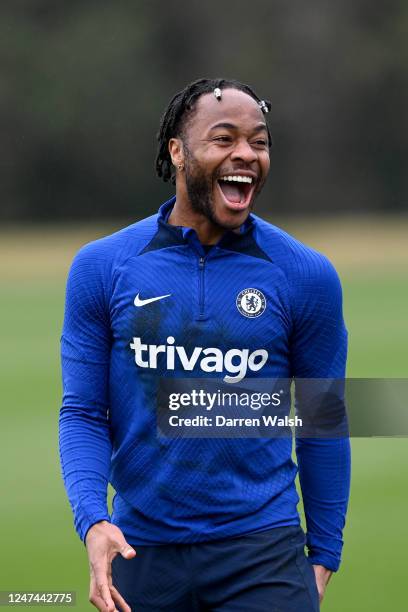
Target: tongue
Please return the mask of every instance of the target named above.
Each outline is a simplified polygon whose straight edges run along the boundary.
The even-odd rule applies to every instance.
[[[220,182],[220,186],[226,199],[234,203],[241,203],[241,193],[240,188],[236,184],[224,182]]]

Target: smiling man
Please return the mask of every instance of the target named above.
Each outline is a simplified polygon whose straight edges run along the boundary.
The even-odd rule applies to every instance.
[[[342,316],[341,287],[336,273],[326,258],[251,212],[269,172],[271,138],[265,118],[270,106],[248,86],[233,80],[199,79],[174,96],[163,115],[158,136],[157,175],[176,184],[176,194],[152,216],[114,234],[83,247],[75,259],[69,275],[62,345],[64,394],[60,417],[60,450],[63,476],[78,533],[87,546],[91,573],[90,600],[99,610],[191,612],[202,610],[218,612],[310,612],[318,610],[330,575],[339,568],[349,489],[349,439],[296,439],[297,465],[291,459],[291,437],[163,436],[158,431],[158,398],[163,385],[214,377],[235,391],[237,382],[297,378],[325,379],[345,377],[347,335]],[[307,527],[306,538],[300,526],[295,479],[299,470]],[[107,481],[116,489],[111,517],[107,507]],[[182,399],[206,397],[202,389],[182,394],[175,390]],[[206,425],[212,421],[204,406]]]
[[[260,192],[268,175],[270,162],[269,157],[270,135],[259,104],[244,91],[233,88],[223,90],[222,103],[209,93],[197,99],[195,113],[187,112],[179,138],[170,137],[167,144],[172,162],[178,170],[176,202],[169,221],[178,226],[185,219],[198,230],[201,241],[213,243],[228,229],[235,230],[242,226],[254,205],[255,198]],[[169,163],[165,153],[165,158],[158,158],[159,172],[161,163]],[[170,126],[163,125],[163,131]]]

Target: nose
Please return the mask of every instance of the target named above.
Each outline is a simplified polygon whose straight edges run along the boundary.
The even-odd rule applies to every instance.
[[[231,154],[231,160],[241,160],[247,163],[255,162],[257,158],[257,154],[251,146],[246,139],[241,139],[237,141],[232,153]]]

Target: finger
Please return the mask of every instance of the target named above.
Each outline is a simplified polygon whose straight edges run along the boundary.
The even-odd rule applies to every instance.
[[[94,593],[89,599],[90,602],[101,612],[108,612],[109,608],[108,609],[104,600],[98,593]],[[112,610],[114,610],[114,612],[118,612],[115,606]]]
[[[318,588],[319,598],[319,603],[321,604],[323,600],[324,596],[325,590],[321,588]]]
[[[103,587],[109,587],[109,578],[111,569],[110,564],[106,558],[101,560],[97,563],[92,564],[91,571],[91,578],[92,586],[94,586],[94,590],[98,591],[102,595]]]
[[[106,608],[106,612],[115,612],[115,605],[111,595],[109,587],[108,582],[100,582],[96,581],[97,587],[97,594],[101,597],[105,604]]]
[[[129,545],[125,540],[123,544],[119,549],[119,551],[122,557],[126,559],[130,559],[136,556],[136,552],[134,548]]]
[[[117,605],[119,605],[122,611],[123,612],[132,612],[130,607],[116,588],[112,585],[110,588],[112,597]]]

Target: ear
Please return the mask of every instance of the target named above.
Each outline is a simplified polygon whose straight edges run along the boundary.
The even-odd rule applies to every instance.
[[[180,138],[171,138],[168,144],[168,148],[173,165],[177,167],[180,165],[184,165],[184,157],[183,144]]]

